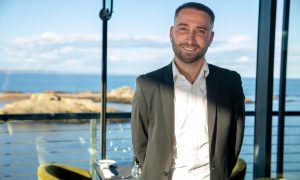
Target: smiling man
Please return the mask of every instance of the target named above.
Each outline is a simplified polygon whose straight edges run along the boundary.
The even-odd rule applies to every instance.
[[[191,2],[184,4],[177,8],[175,13],[174,24],[170,29],[170,37],[174,53],[174,60],[168,65],[155,71],[148,73],[137,78],[137,88],[134,96],[132,116],[132,137],[135,155],[142,168],[141,179],[152,180],[202,180],[218,180],[229,179],[240,152],[243,138],[245,112],[244,97],[240,75],[235,72],[206,63],[205,55],[214,38],[213,26],[215,17],[213,11],[203,4]]]

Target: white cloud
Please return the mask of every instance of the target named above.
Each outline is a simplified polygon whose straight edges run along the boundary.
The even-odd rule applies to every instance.
[[[228,38],[230,39],[232,43],[236,44],[240,44],[251,41],[252,40],[251,36],[247,35],[238,35],[236,36],[232,36]]]
[[[75,48],[70,46],[66,46],[59,49],[59,51],[63,54],[71,53],[74,52]]]
[[[167,48],[159,48],[143,47],[137,48],[139,47],[131,48],[130,47],[125,49],[123,48],[117,49],[111,49],[111,57],[110,54],[108,60],[112,60],[118,62],[126,62],[131,63],[142,62],[143,64],[148,63],[153,63],[154,60],[170,60],[172,57],[171,49]],[[168,59],[165,58],[168,57]]]
[[[158,36],[144,35],[139,35],[121,34],[110,34],[109,32],[108,37],[108,39],[111,41],[115,41],[119,42],[126,41],[138,41],[136,42],[145,41],[156,43],[160,43],[165,44],[163,43],[168,43],[170,42],[169,38],[162,37]]]
[[[238,62],[242,63],[247,62],[248,62],[252,59],[250,57],[246,56],[242,56],[238,58],[237,61]]]
[[[85,42],[83,41],[92,42],[98,42],[101,40],[99,35],[82,35],[78,34],[62,35],[52,32],[44,32],[46,33],[25,37],[18,37],[11,40],[10,44],[11,44],[15,46],[27,46],[31,48],[32,47],[42,46],[54,44],[62,44],[78,42]]]
[[[86,35],[78,34],[64,35],[51,32],[25,37],[17,37],[6,43],[0,46],[1,69],[6,69],[54,71],[86,73],[100,73],[101,69],[101,39],[99,35]],[[156,36],[121,34],[108,34],[108,73],[119,73],[137,74],[144,73],[167,64],[172,60],[173,54],[169,38]],[[242,68],[238,70],[245,74],[251,74],[253,70],[248,66],[255,67],[256,49],[256,39],[247,35],[239,35],[221,39],[216,39],[210,48],[207,56],[210,63],[225,67]]]
[[[241,49],[246,50],[255,50],[256,44],[256,39],[248,35],[239,35],[235,36],[231,36],[226,38],[215,39],[209,51],[209,52],[214,53],[223,53],[228,51],[241,50]]]

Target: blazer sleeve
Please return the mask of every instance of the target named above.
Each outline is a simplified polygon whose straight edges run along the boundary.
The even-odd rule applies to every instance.
[[[136,90],[133,98],[132,105],[131,125],[132,139],[133,146],[134,150],[134,153],[140,165],[143,166],[143,164],[145,159],[148,139],[148,130],[147,109],[147,105],[142,85],[141,84],[142,79],[140,76],[136,81]]]
[[[235,88],[236,92],[235,91],[236,96],[236,100],[234,104],[235,113],[236,129],[236,138],[235,149],[235,153],[236,159],[238,158],[241,148],[243,140],[244,131],[245,121],[245,98],[242,86],[242,83],[241,78],[239,74],[237,74],[237,87]]]

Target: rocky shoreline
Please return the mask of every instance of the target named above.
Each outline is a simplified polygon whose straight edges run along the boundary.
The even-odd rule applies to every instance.
[[[66,113],[89,112],[101,112],[101,93],[97,92],[90,92],[70,93],[50,91],[45,92],[37,93],[8,92],[4,92],[0,93],[0,102],[5,103],[4,107],[0,108],[0,114],[30,113]],[[107,102],[113,102],[131,104],[134,93],[134,90],[127,86],[124,86],[108,92],[107,95]],[[109,107],[108,106],[107,111],[110,112],[119,112],[120,110]],[[252,99],[246,98],[245,103],[253,103]]]
[[[6,92],[0,93],[0,102],[6,103],[4,107],[0,109],[0,114],[28,113],[65,113],[88,112],[101,112],[101,108],[100,104],[101,100],[101,93],[93,92],[67,93],[62,92],[46,91],[48,92],[34,93]],[[113,102],[124,103],[128,104],[132,101],[134,90],[126,86],[124,86],[117,89],[115,89],[107,93],[107,98],[108,102]],[[108,107],[108,112],[117,112],[120,110]]]

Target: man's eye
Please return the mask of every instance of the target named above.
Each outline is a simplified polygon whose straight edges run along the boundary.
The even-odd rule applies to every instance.
[[[205,34],[205,30],[199,29],[200,30],[196,30],[197,34]]]
[[[188,29],[184,27],[179,28],[179,31],[183,31],[184,32],[188,31]]]

